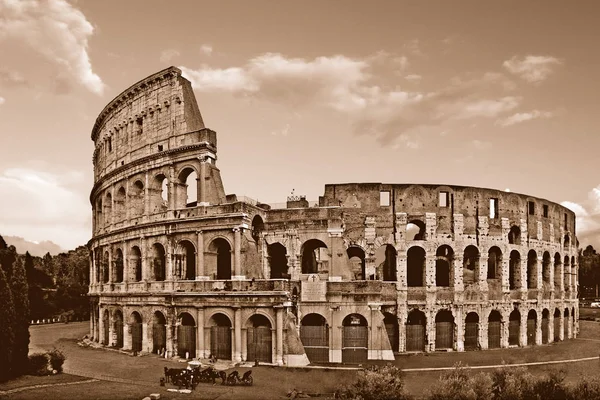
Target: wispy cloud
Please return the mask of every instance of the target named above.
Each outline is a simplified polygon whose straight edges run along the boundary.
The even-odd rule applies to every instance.
[[[562,61],[552,56],[540,56],[529,55],[519,58],[518,56],[514,56],[509,60],[504,61],[503,66],[510,72],[531,83],[539,83],[547,79],[553,72],[555,67],[562,64]]]
[[[177,57],[180,56],[180,52],[178,50],[174,49],[166,49],[161,52],[159,60],[163,63],[169,63],[172,59]]]
[[[587,199],[580,203],[569,201],[562,202],[561,205],[568,208],[574,212],[576,216],[576,230],[577,236],[583,247],[588,244],[592,244],[596,249],[600,249],[600,184],[596,187],[591,189],[588,193]]]
[[[101,95],[104,90],[105,86],[100,77],[93,72],[88,51],[88,41],[94,32],[94,28],[82,12],[65,0],[32,0],[26,1],[0,0],[0,41],[20,42],[34,51],[40,54],[60,68],[65,69],[81,84],[94,93]]]
[[[274,136],[281,136],[285,137],[289,135],[291,126],[290,125],[289,123],[279,130],[275,130],[271,132],[271,135]]]
[[[506,118],[497,121],[497,124],[503,126],[509,126],[528,121],[535,119],[546,118],[550,118],[554,116],[553,112],[546,111],[535,110],[528,112],[516,113]]]
[[[200,48],[201,53],[208,56],[212,55],[213,49],[213,47],[212,46],[207,44],[203,44]]]
[[[27,86],[28,82],[20,72],[12,70],[4,69],[0,69],[0,87],[16,87]]]
[[[417,74],[410,74],[406,76],[403,78],[411,82],[420,82],[422,78],[422,76]]]
[[[4,100],[6,99],[0,96],[0,105],[4,104],[6,100]]]

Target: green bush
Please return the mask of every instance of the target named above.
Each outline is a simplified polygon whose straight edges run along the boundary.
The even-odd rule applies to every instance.
[[[347,400],[407,400],[412,398],[404,391],[403,373],[400,369],[390,364],[383,366],[371,366],[360,372],[357,381],[350,385],[340,388],[336,392],[336,398]]]

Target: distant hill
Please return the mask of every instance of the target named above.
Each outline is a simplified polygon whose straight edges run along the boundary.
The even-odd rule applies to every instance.
[[[24,254],[28,251],[32,256],[37,256],[41,257],[48,253],[52,255],[56,255],[62,252],[66,252],[60,246],[51,241],[44,241],[37,243],[25,240],[24,238],[15,236],[6,236],[2,236],[8,245],[16,246],[17,253]]]

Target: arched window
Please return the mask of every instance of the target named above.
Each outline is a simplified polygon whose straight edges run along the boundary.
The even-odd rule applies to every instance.
[[[124,265],[123,254],[122,250],[121,249],[117,249],[116,253],[115,264],[115,271],[116,275],[114,279],[115,282],[119,283],[123,282]]]
[[[378,248],[376,252],[375,251],[377,270],[377,278],[381,279],[382,277],[384,281],[396,281],[396,263],[397,253],[394,246],[388,244]]]
[[[144,184],[140,180],[136,180],[129,190],[129,207],[130,217],[134,218],[142,216],[144,213]]]
[[[322,241],[315,239],[310,239],[303,244],[302,249],[302,273],[307,274],[328,271],[329,265],[329,258],[327,254],[327,246]]]
[[[158,281],[164,281],[166,278],[166,255],[164,247],[159,243],[155,243],[152,247],[152,266],[153,280]]]
[[[179,243],[174,259],[175,263],[175,278],[187,280],[194,280],[196,275],[196,252],[195,247],[189,240],[184,240]]]
[[[198,177],[196,172],[192,167],[187,167],[180,172],[178,176],[176,190],[176,202],[177,200],[176,208],[195,207],[197,204],[197,189],[198,185],[197,180]]]
[[[426,236],[426,226],[424,222],[420,220],[416,219],[410,221],[406,226],[406,240],[425,240]]]
[[[449,245],[443,245],[437,248],[436,255],[436,286],[441,287],[450,287],[453,280],[452,278],[453,272],[454,253],[453,250]]]
[[[288,271],[288,265],[287,252],[286,248],[279,242],[268,245],[268,252],[270,271],[270,279],[285,279],[289,278]]]
[[[407,254],[407,283],[408,287],[420,287],[424,286],[425,265],[426,259],[425,251],[422,247],[415,246],[408,249]]]
[[[521,288],[520,269],[521,271],[520,262],[521,262],[520,257],[520,253],[514,249],[510,254],[509,267],[509,288],[512,290]]]
[[[500,279],[502,274],[502,253],[499,247],[494,246],[489,249],[488,254],[487,277],[487,279]]]
[[[354,280],[365,280],[365,255],[364,250],[358,247],[354,246],[350,246],[347,250],[347,254],[350,264]]]
[[[254,240],[257,244],[261,237],[261,234],[264,230],[264,223],[262,217],[258,215],[256,215],[253,219],[252,221],[251,236]]]
[[[551,257],[550,252],[546,251],[543,253],[542,266],[542,276],[543,284],[545,285],[549,285],[550,283],[551,268]]]
[[[538,262],[537,258],[537,254],[534,250],[530,250],[528,254],[527,265],[527,284],[529,289],[537,289],[538,287],[537,276]]]
[[[509,244],[520,245],[521,243],[521,231],[519,227],[514,225],[510,228],[510,230],[508,236],[508,238]]]
[[[474,245],[470,245],[465,248],[463,259],[463,283],[467,285],[475,283],[478,281],[479,271],[479,250]]]
[[[216,238],[211,243],[209,247],[209,255],[211,259],[211,267],[209,268],[218,280],[226,280],[231,279],[232,276],[231,247],[228,241],[222,238]]]
[[[141,250],[136,246],[131,247],[130,262],[129,279],[138,282],[142,280]]]
[[[120,187],[117,192],[114,201],[115,211],[114,209],[115,217],[115,221],[117,222],[125,220],[126,216],[125,208],[126,206],[125,202],[126,198],[126,193],[124,188]]]

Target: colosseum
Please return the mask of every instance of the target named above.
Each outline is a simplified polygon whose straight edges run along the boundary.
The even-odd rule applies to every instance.
[[[217,164],[217,134],[204,125],[190,82],[173,66],[139,81],[112,100],[99,115],[92,129],[94,178],[90,199],[93,209],[93,235],[88,244],[90,251],[91,340],[132,352],[157,353],[164,357],[203,358],[213,355],[224,360],[271,363],[277,365],[306,365],[310,363],[360,363],[370,360],[393,360],[396,353],[479,350],[544,344],[575,337],[578,331],[577,244],[574,213],[554,202],[532,196],[491,189],[450,185],[361,183],[327,184],[317,202],[310,202],[303,196],[291,196],[281,205],[264,204],[247,197],[226,194]]]

